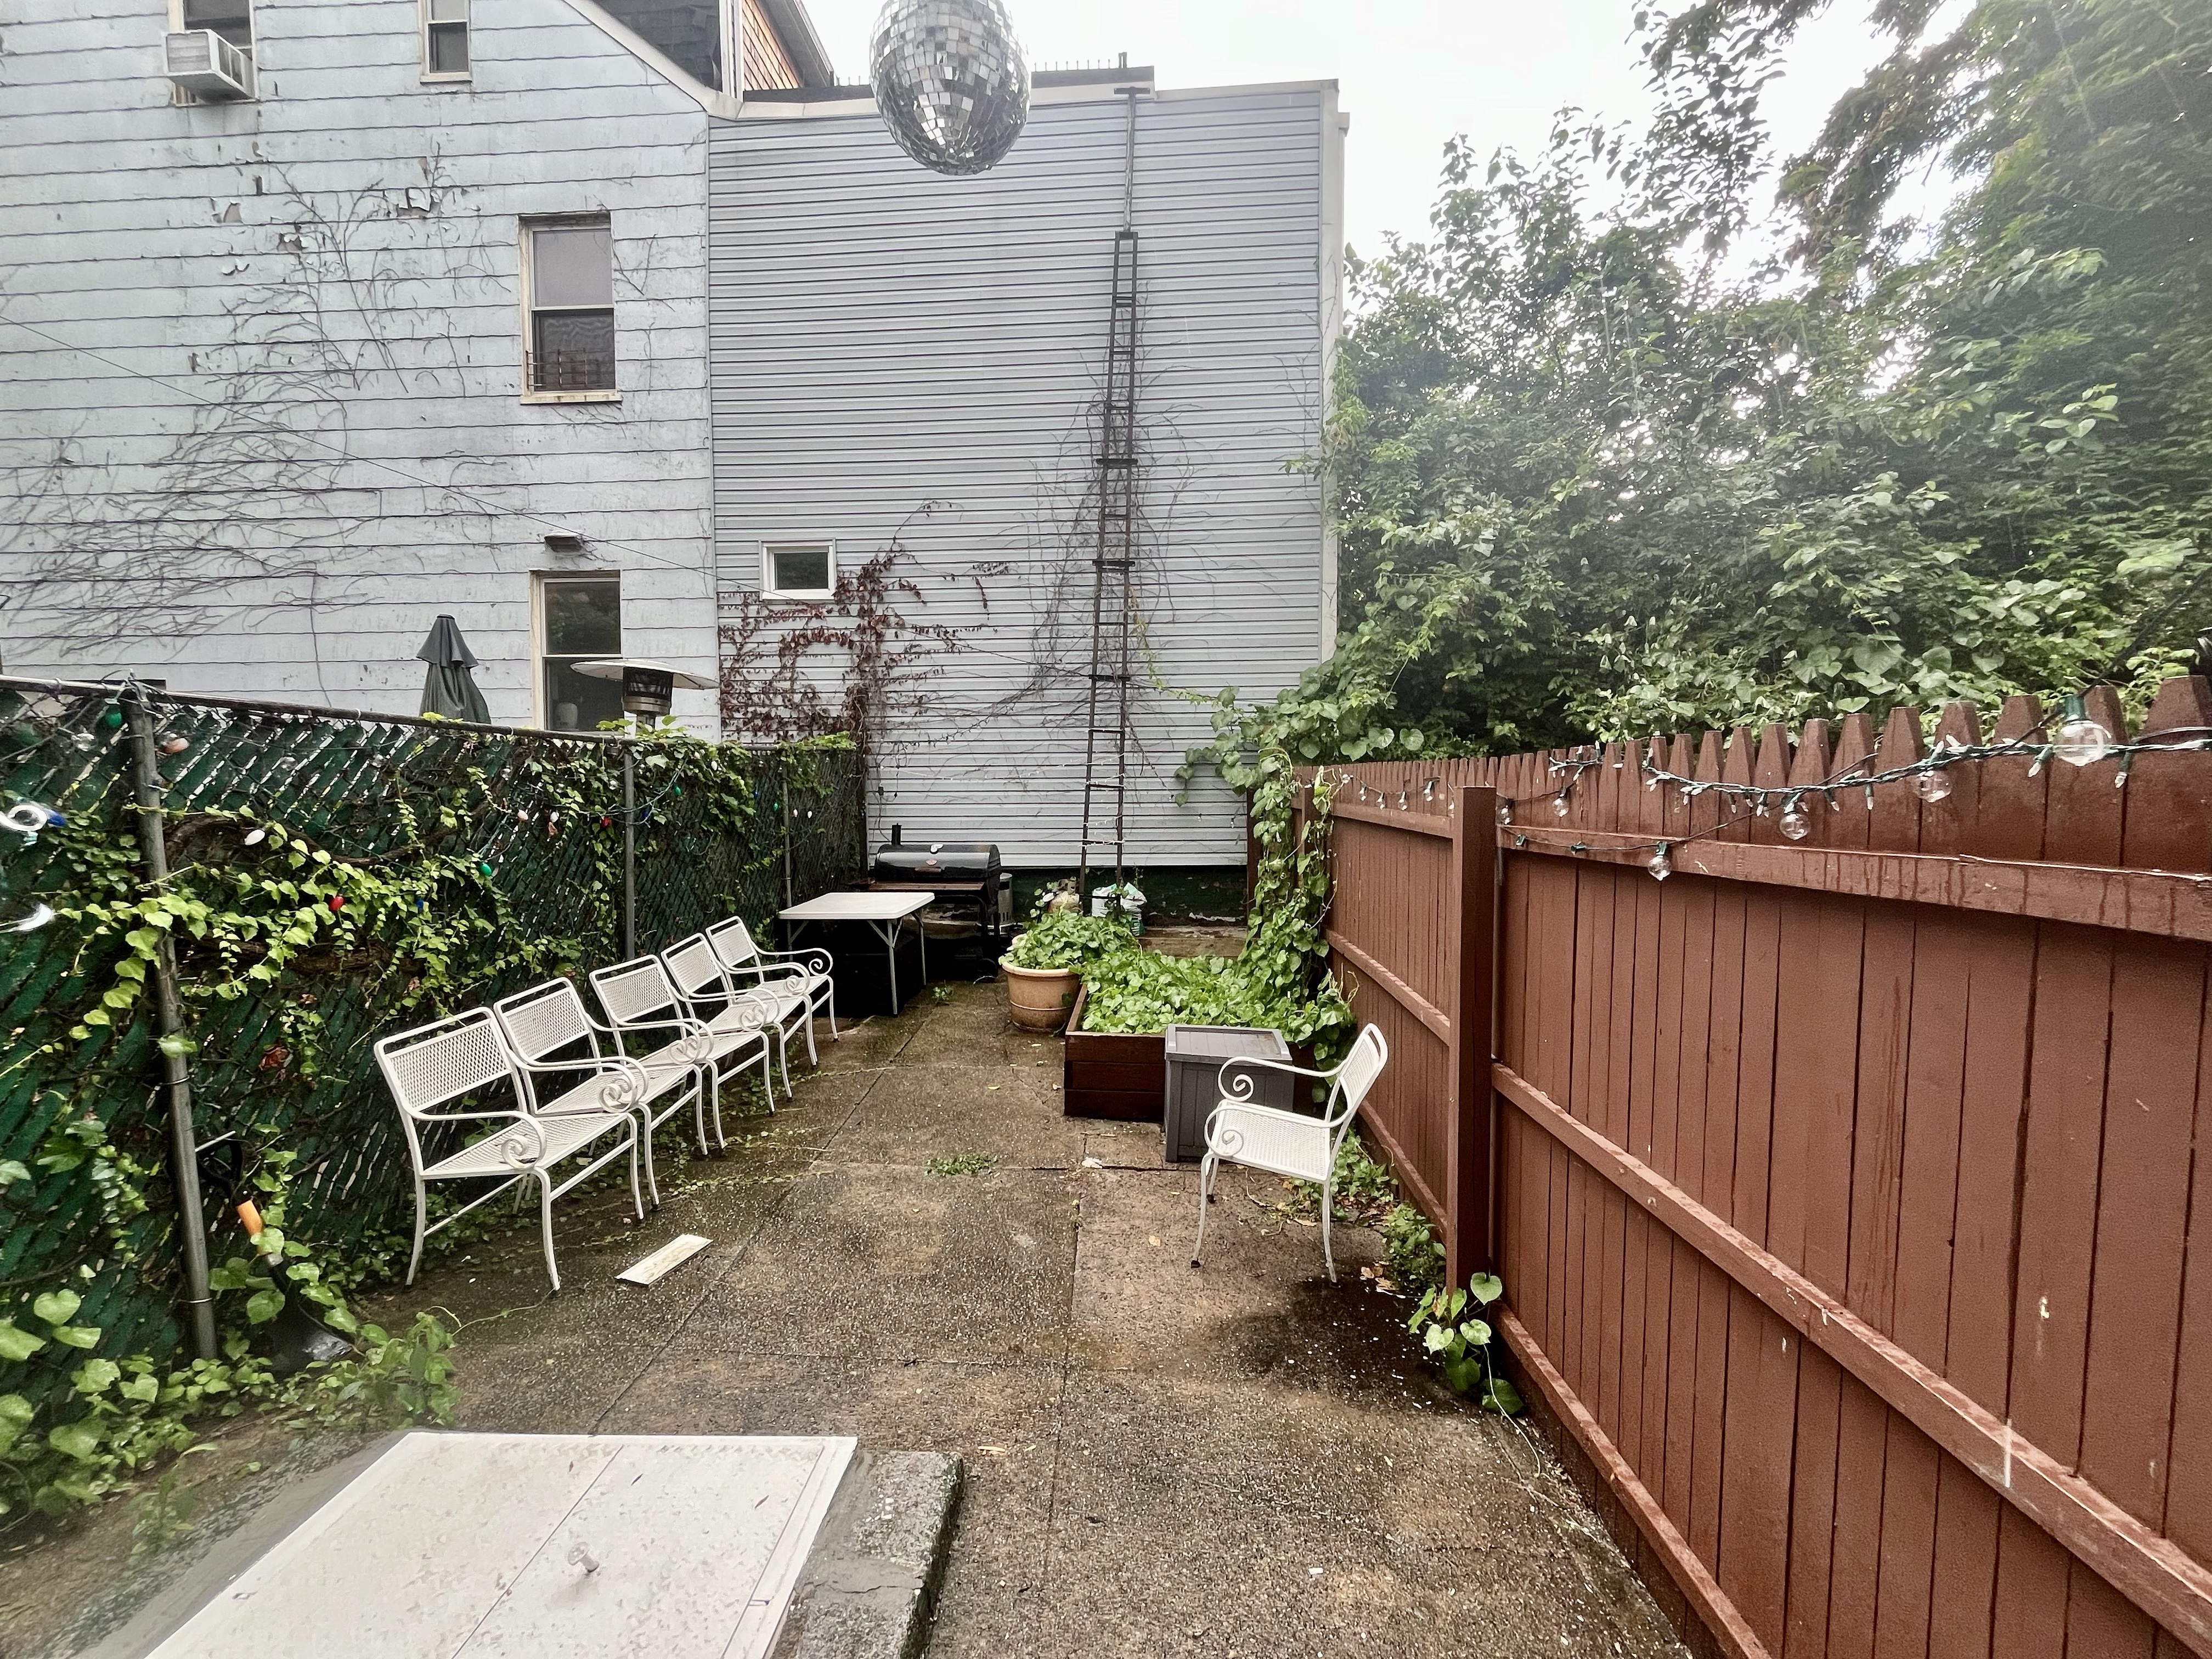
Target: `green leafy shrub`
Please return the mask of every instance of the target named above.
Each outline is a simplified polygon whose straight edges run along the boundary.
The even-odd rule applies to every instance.
[[[1048,912],[1033,922],[1017,938],[1006,959],[1014,966],[1030,969],[1085,972],[1097,963],[1124,952],[1135,952],[1139,949],[1134,933],[1119,916],[1092,917],[1071,909]]]
[[[1392,1206],[1380,1224],[1386,1248],[1386,1270],[1389,1279],[1402,1292],[1411,1294],[1432,1290],[1440,1282],[1446,1251],[1426,1216],[1410,1203],[1397,1202]]]
[[[1480,1313],[1503,1296],[1504,1285],[1495,1275],[1476,1273],[1464,1289],[1435,1286],[1425,1292],[1407,1323],[1408,1331],[1421,1337],[1425,1352],[1437,1364],[1445,1381],[1456,1393],[1475,1399],[1483,1407],[1510,1415],[1523,1408],[1518,1393],[1498,1370],[1492,1348],[1494,1332]]]

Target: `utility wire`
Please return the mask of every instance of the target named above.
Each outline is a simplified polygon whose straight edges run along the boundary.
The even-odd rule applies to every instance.
[[[252,429],[319,447],[350,463],[378,468],[424,489],[441,490],[477,505],[488,513],[518,518],[573,535],[573,526],[527,510],[499,504],[462,486],[429,479],[386,460],[354,454],[341,447],[309,434],[278,425],[258,423],[246,416]],[[15,318],[0,316],[0,320],[35,335],[67,351],[87,356],[128,376],[164,387],[204,406],[231,412],[234,405],[201,394],[167,378],[140,370]],[[594,544],[637,556],[676,569],[703,574],[700,568],[622,541],[594,538]]]

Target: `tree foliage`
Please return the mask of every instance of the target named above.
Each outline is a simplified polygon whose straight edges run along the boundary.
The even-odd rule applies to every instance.
[[[1346,338],[1328,449],[1349,629],[1334,659],[1266,710],[1223,708],[1216,761],[1271,746],[1303,761],[1438,747],[1506,750],[1583,738],[2118,682],[2136,697],[2195,655],[2212,587],[2212,8],[2136,0],[1978,0],[1951,34],[1929,35],[1930,0],[1878,0],[1871,16],[1893,49],[1832,111],[1814,149],[1771,172],[1759,99],[1808,0],[1712,0],[1643,23],[1657,112],[1640,134],[1564,115],[1538,155],[1451,146],[1430,236],[1352,266],[1361,313]],[[1900,191],[1934,167],[1956,181],[1952,204],[1933,225],[1905,218]],[[1764,178],[1779,177],[1775,222],[1754,225]]]

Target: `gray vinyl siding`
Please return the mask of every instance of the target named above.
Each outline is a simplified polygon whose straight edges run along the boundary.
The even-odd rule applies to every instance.
[[[255,0],[260,101],[179,107],[161,71],[167,0],[18,0],[0,42],[0,227],[10,262],[0,314],[66,341],[66,348],[0,321],[0,650],[11,673],[161,675],[176,688],[413,711],[423,677],[413,653],[441,611],[459,619],[495,720],[533,718],[532,572],[562,568],[542,541],[555,528],[582,533],[588,551],[569,567],[621,570],[627,649],[709,674],[714,665],[705,283],[707,125],[701,106],[564,0],[473,0],[472,82],[422,82],[416,0]],[[603,210],[611,215],[616,250],[619,404],[523,404],[519,217]],[[680,693],[679,714],[712,731],[713,694]],[[97,556],[99,580],[62,579]]]
[[[847,565],[900,544],[918,592],[896,598],[915,621],[957,631],[958,647],[894,694],[872,803],[878,831],[896,821],[912,839],[994,839],[1017,865],[1072,864],[1079,840],[1089,611],[1091,459],[1104,362],[1112,239],[1121,222],[1124,147],[1121,106],[1103,101],[1039,105],[1011,156],[981,179],[949,179],[920,170],[893,147],[872,111],[766,118],[757,110],[713,135],[711,266],[716,550],[726,628],[758,582],[764,538],[832,538]],[[1266,697],[1316,660],[1322,633],[1322,507],[1318,481],[1294,466],[1316,448],[1322,405],[1324,123],[1334,119],[1333,97],[1312,88],[1165,94],[1139,110],[1135,219],[1141,237],[1139,441],[1144,454],[1143,609],[1156,678],[1166,688]],[[1230,863],[1243,857],[1243,805],[1214,781],[1176,804],[1174,768],[1210,727],[1205,710],[1153,688],[1138,698],[1128,813],[1130,858],[1141,864]],[[813,671],[833,695],[840,666],[817,652]]]

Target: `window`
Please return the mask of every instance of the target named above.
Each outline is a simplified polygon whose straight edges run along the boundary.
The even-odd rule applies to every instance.
[[[423,40],[423,75],[426,79],[467,79],[471,74],[469,0],[422,0]]]
[[[617,385],[611,223],[606,218],[526,222],[524,227],[527,319],[526,386],[529,394],[612,394]]]
[[[620,657],[622,651],[621,592],[619,575],[547,576],[539,579],[538,605],[541,703],[544,726],[557,731],[595,731],[602,721],[621,719],[621,682],[588,678],[574,672],[578,661]]]
[[[834,543],[764,543],[763,583],[764,590],[772,596],[813,599],[831,598],[836,587],[836,559]]]
[[[179,15],[179,27],[185,31],[210,30],[240,50],[251,53],[254,45],[251,0],[180,0]]]

